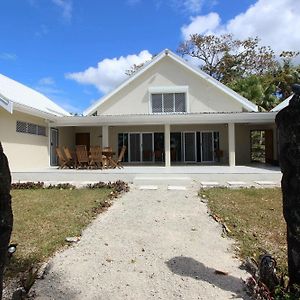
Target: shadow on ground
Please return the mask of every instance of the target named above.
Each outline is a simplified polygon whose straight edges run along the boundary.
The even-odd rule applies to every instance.
[[[202,263],[190,257],[179,256],[171,259],[165,262],[168,267],[173,273],[181,276],[190,277],[196,280],[207,282],[218,287],[223,290],[232,292],[233,293],[240,297],[246,297],[242,299],[248,299],[245,294],[243,290],[244,284],[243,280],[230,275],[220,275],[215,273],[215,269],[207,267]],[[225,269],[220,271],[226,271]]]
[[[29,299],[42,300],[53,300],[51,299],[60,300],[69,300],[84,299],[84,296],[80,294],[77,290],[77,288],[73,288],[65,285],[63,279],[62,281],[61,275],[52,273],[50,278],[46,273],[46,278],[37,280],[36,281],[29,293]],[[80,287],[81,283],[78,278],[77,286]]]

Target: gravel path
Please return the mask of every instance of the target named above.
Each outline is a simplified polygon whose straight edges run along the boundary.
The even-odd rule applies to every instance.
[[[118,199],[108,211],[98,217],[83,233],[81,241],[76,245],[56,255],[50,262],[50,267],[44,280],[38,280],[32,288],[36,294],[36,299],[70,299],[74,300],[79,299],[127,300],[162,299],[168,300],[175,299],[247,299],[244,293],[241,277],[246,278],[247,274],[239,269],[239,261],[233,258],[230,240],[221,237],[221,227],[208,216],[206,205],[200,201],[197,195],[197,189],[192,187],[187,191],[169,191],[165,189],[153,190],[139,190],[131,186],[131,191]],[[218,275],[214,273],[215,269],[229,272],[229,275]]]

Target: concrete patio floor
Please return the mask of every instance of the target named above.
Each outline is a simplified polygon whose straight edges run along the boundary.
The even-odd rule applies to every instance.
[[[172,185],[187,186],[193,181],[203,185],[214,185],[237,185],[244,186],[280,185],[281,173],[278,167],[263,165],[237,166],[233,167],[225,166],[194,166],[174,166],[170,167],[156,166],[126,166],[121,169],[105,169],[101,170],[91,169],[58,169],[54,167],[42,169],[18,171],[12,171],[13,182],[35,181],[41,181],[50,183],[65,182],[76,183],[74,184],[104,181],[104,182],[120,180],[138,185]]]

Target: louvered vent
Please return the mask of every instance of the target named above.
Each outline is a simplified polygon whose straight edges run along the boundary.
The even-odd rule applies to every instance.
[[[46,127],[42,126],[38,126],[38,135],[42,136],[46,136]]]
[[[37,134],[37,125],[30,123],[28,123],[28,129],[27,133],[32,134]]]
[[[173,111],[174,103],[174,94],[172,93],[165,93],[167,94],[163,94],[164,110],[164,112],[173,112],[174,110]]]
[[[21,121],[17,121],[16,124],[16,132],[23,133],[31,134],[35,135],[46,136],[46,127],[31,123],[29,123]]]
[[[162,94],[152,94],[152,112],[155,113],[161,113],[162,111]]]
[[[185,101],[185,94],[183,93],[176,93],[175,96],[175,112],[186,112]]]
[[[186,112],[186,94],[184,93],[165,93],[161,94],[152,94],[152,113],[162,113],[160,112],[169,113],[182,112]]]
[[[18,121],[17,120],[16,127],[16,131],[22,133],[26,133],[27,131],[27,124],[26,122]]]

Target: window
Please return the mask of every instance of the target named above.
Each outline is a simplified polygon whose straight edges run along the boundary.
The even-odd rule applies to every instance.
[[[151,94],[152,106],[152,113],[169,113],[182,112],[186,112],[186,94],[184,93],[154,93],[156,94]]]
[[[17,121],[16,124],[16,132],[23,133],[38,135],[42,136],[46,136],[46,128],[45,126],[41,126],[36,124],[19,121]]]

